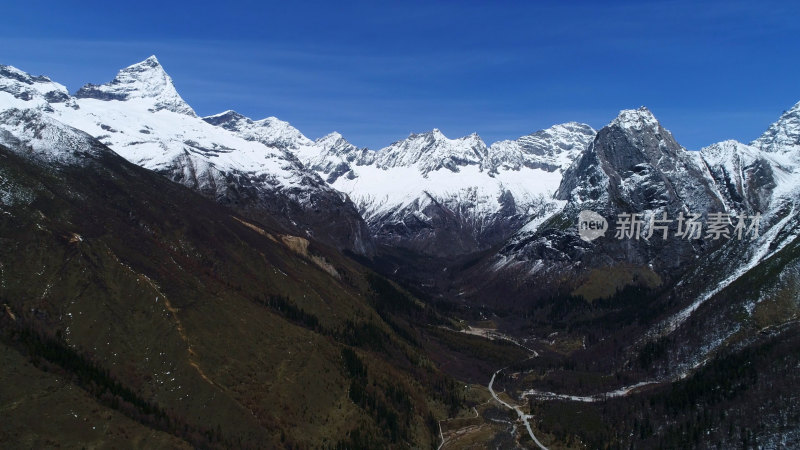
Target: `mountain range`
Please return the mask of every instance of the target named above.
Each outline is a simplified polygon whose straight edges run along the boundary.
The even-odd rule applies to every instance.
[[[155,56],[121,70],[110,83],[85,85],[72,94],[60,83],[0,65],[0,201],[4,249],[0,263],[0,294],[5,306],[3,352],[15,379],[32,376],[30,390],[67,380],[81,388],[80,402],[104,406],[91,417],[114,417],[118,431],[157,446],[255,446],[259,443],[338,448],[385,446],[435,447],[446,438],[439,419],[482,404],[454,388],[463,380],[474,386],[492,363],[515,374],[496,382],[529,411],[515,420],[554,416],[553,403],[599,397],[578,380],[597,377],[596,387],[625,382],[654,389],[643,393],[654,405],[688,384],[718,377],[717,367],[747,351],[779,356],[749,392],[768,396],[758,428],[748,422],[749,397],[725,396],[732,417],[729,435],[720,431],[724,419],[704,419],[715,443],[724,446],[744,436],[767,447],[800,441],[796,391],[769,398],[767,385],[785,386],[797,377],[783,372],[794,363],[800,307],[800,102],[785,112],[750,144],[728,140],[694,151],[686,150],[646,107],[624,110],[599,131],[574,121],[488,145],[476,134],[450,140],[438,129],[410,136],[378,150],[359,148],[335,132],[314,141],[275,116],[255,121],[231,110],[201,118],[184,100]],[[632,416],[597,431],[540,419],[536,426],[553,444],[568,438],[605,445],[632,431]],[[640,435],[646,445],[685,443],[676,428],[699,421],[682,407],[663,410],[669,426]],[[533,435],[490,423],[494,411],[482,422],[504,446],[542,446]],[[586,210],[608,220],[604,237],[583,239],[578,218]],[[325,407],[302,391],[320,370],[334,375],[314,395],[325,397]],[[695,213],[705,226],[695,235],[679,232]],[[626,235],[620,217],[638,216],[640,233]],[[3,433],[36,442],[41,433],[6,428]],[[208,421],[196,415],[212,404],[221,411]],[[724,236],[711,233],[710,221],[722,216]],[[618,404],[625,405],[637,390],[620,389]],[[487,343],[472,335],[477,328],[492,331]],[[102,443],[102,437],[87,431],[80,442]],[[292,359],[290,350],[315,357],[309,363]],[[59,390],[59,402],[80,401]],[[286,415],[270,410],[270,404],[283,405]],[[722,403],[702,403],[715,413]],[[73,358],[53,357],[52,347]],[[638,412],[637,428],[650,413]],[[165,351],[154,354],[163,335]],[[747,225],[737,236],[737,219]]]

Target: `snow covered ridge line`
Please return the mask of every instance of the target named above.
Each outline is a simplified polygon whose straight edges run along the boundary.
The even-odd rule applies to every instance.
[[[219,199],[230,195],[229,182],[238,185],[236,192],[258,191],[289,200],[299,210],[310,211],[336,207],[331,198],[347,204],[367,221],[374,236],[381,236],[391,243],[419,240],[417,248],[424,248],[432,237],[464,243],[463,252],[495,245],[522,228],[527,233],[571,198],[584,198],[578,186],[561,185],[567,174],[587,153],[599,134],[589,126],[571,121],[512,140],[497,142],[489,146],[476,134],[450,140],[438,129],[410,136],[377,151],[356,147],[336,132],[313,141],[286,122],[273,117],[255,121],[231,110],[200,119],[179,94],[155,56],[121,70],[110,83],[84,86],[72,97],[64,87],[45,77],[34,77],[9,66],[0,66],[0,109],[35,109],[63,123],[86,132],[133,163],[163,173],[172,179]],[[654,175],[658,172],[681,182],[676,195],[690,200],[698,186],[694,171],[703,172],[717,192],[747,176],[751,159],[768,161],[780,191],[796,179],[797,153],[784,150],[797,143],[800,109],[797,104],[753,144],[753,155],[733,161],[725,151],[698,156],[679,147],[646,108],[622,111],[605,129],[622,130],[634,147],[647,148],[650,166],[630,168],[609,153],[604,163],[619,165],[610,178],[597,166],[598,183],[585,191],[607,197],[610,185],[622,176],[622,194],[634,200],[644,179],[652,182],[654,188],[668,187]],[[744,187],[726,200],[732,205],[749,190]],[[749,211],[767,196],[747,198]]]
[[[357,147],[335,132],[316,140],[309,139],[288,123],[273,117],[255,120],[231,110],[203,118],[208,123],[232,132],[241,138],[288,151],[335,189],[352,199],[376,239],[392,245],[438,255],[471,253],[501,242],[523,226],[555,212],[561,203],[552,198],[561,181],[563,172],[573,163],[595,137],[596,131],[587,125],[573,122],[557,125],[514,140],[501,141],[489,146],[475,133],[461,138],[449,139],[438,128],[426,133],[413,133],[407,138],[375,151]],[[444,246],[445,241],[458,244]]]
[[[5,92],[9,94],[22,105],[26,102],[34,101],[40,106],[44,107],[49,103],[57,103],[68,102],[72,99],[69,94],[65,86],[54,82],[45,76],[32,76],[14,67],[0,65],[0,92]]]
[[[0,66],[0,111],[17,110],[39,115],[43,119],[81,130],[132,163],[159,173],[222,203],[234,204],[254,214],[266,214],[282,223],[294,234],[316,238],[334,246],[364,254],[369,253],[372,246],[368,230],[352,202],[325,182],[313,171],[307,169],[289,149],[246,139],[230,131],[203,121],[179,95],[172,81],[155,57],[122,69],[111,82],[99,85],[86,85],[70,98],[65,88],[43,77],[33,77],[9,66]],[[33,145],[42,154],[49,152],[52,158],[64,161],[82,144],[62,140],[58,145]],[[7,131],[23,141],[39,138],[33,127],[15,125],[18,121],[10,119]],[[53,140],[56,136],[41,136],[46,140]]]
[[[425,178],[430,172],[442,169],[458,172],[462,167],[474,165],[482,172],[495,173],[501,170],[518,170],[525,167],[551,172],[564,169],[594,136],[595,131],[586,125],[574,123],[559,125],[513,141],[502,141],[487,147],[476,133],[460,139],[448,139],[438,130],[421,134],[412,134],[407,138],[375,152],[353,146],[336,132],[313,142],[289,124],[273,117],[255,121],[231,111],[204,118],[207,123],[226,129],[249,141],[257,141],[270,147],[286,150],[324,177],[335,177],[334,173],[344,171],[343,164],[370,165],[384,169],[414,166]],[[155,56],[121,70],[111,82],[100,85],[88,84],[79,89],[72,98],[66,88],[43,77],[33,77],[11,66],[0,66],[0,91],[11,94],[12,98],[0,98],[0,107],[37,108],[56,113],[60,120],[82,129],[97,137],[111,137],[122,130],[108,123],[102,123],[103,113],[136,110],[155,114],[168,111],[196,118],[195,112],[180,96]],[[146,122],[140,129],[133,130],[125,145],[141,147],[156,137]],[[63,108],[63,102],[76,111],[92,104],[94,110],[81,114],[71,114]],[[163,158],[151,154],[138,156],[133,162],[140,163]],[[83,116],[93,123],[78,123],[69,116]],[[102,140],[109,145],[120,144],[113,139]],[[101,129],[96,131],[82,128],[82,124]],[[184,141],[198,141],[186,135]],[[126,152],[114,148],[126,157]]]
[[[27,109],[23,110],[14,108],[0,112],[0,143],[19,154],[43,162],[70,165],[81,165],[87,162],[86,157],[97,157],[104,153],[112,153],[91,136],[84,132],[64,124],[36,110]]]
[[[337,131],[313,141],[286,122],[271,116],[260,120],[252,119],[231,110],[224,112],[202,118],[207,122],[234,132],[248,140],[255,140],[265,144],[292,149],[309,166],[328,173],[323,166],[327,164],[330,171],[342,164],[350,166],[373,166],[385,169],[400,167],[414,167],[425,175],[443,168],[457,173],[461,167],[477,165],[482,171],[517,170],[523,167],[546,168],[551,171],[565,168],[574,159],[566,156],[570,152],[581,151],[596,134],[590,126],[573,122],[562,124],[522,137],[515,141],[505,140],[487,146],[477,133],[454,139],[447,138],[437,127],[426,133],[411,133],[409,137],[373,151],[352,145]]]

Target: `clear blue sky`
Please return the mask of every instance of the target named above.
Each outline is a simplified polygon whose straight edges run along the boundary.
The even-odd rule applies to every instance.
[[[90,2],[38,1],[5,3],[0,21],[0,62],[37,74],[46,74],[75,92],[82,84],[107,82],[122,68],[156,53],[182,95],[203,116],[231,108],[254,118],[276,115],[314,139],[336,129],[356,145],[380,148],[411,133],[439,128],[451,138],[477,131],[487,142],[516,137],[571,119],[602,128],[622,109],[647,105],[684,146],[693,149],[727,138],[749,141],[758,136],[781,112],[800,100],[800,2],[759,1],[576,2],[365,1],[346,4],[342,2],[174,2],[141,0],[122,2]]]

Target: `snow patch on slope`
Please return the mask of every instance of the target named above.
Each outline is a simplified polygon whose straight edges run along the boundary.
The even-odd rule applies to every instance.
[[[66,125],[44,114],[38,109],[28,109],[22,110],[13,108],[0,112],[0,143],[22,155],[46,162],[55,162],[63,164],[81,164],[87,155],[97,156],[107,150],[98,145],[92,137],[85,132]]]

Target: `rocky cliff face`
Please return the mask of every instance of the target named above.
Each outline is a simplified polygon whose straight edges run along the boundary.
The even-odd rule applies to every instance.
[[[689,152],[682,148],[646,108],[625,111],[600,131],[586,150],[565,173],[554,198],[565,202],[563,208],[546,221],[522,227],[491,260],[490,266],[500,281],[512,278],[535,279],[543,291],[558,290],[595,295],[607,295],[627,284],[644,284],[652,287],[677,281],[701,259],[724,251],[728,256],[726,270],[735,271],[734,260],[751,261],[766,244],[763,234],[772,227],[782,228],[787,214],[794,214],[787,203],[796,184],[797,168],[785,147],[775,147],[772,140],[759,139],[765,150],[727,140],[697,152]],[[760,214],[762,237],[749,240],[717,238],[708,231],[709,214],[726,214],[727,230],[733,232],[739,214],[747,218]],[[590,242],[579,238],[578,217],[581,210],[592,210],[607,220],[608,228],[604,236]],[[701,229],[696,236],[676,236],[681,225],[686,229],[687,222],[677,223],[680,217],[687,219],[693,214],[700,214]],[[618,221],[630,213],[639,214],[639,230]],[[602,272],[607,279],[607,288],[597,289],[596,279]],[[774,135],[773,129],[792,129],[783,125],[773,125],[765,135]],[[724,282],[721,275],[715,274],[708,279]],[[663,239],[663,227],[667,227],[668,239]],[[609,279],[609,269],[617,270]]]

